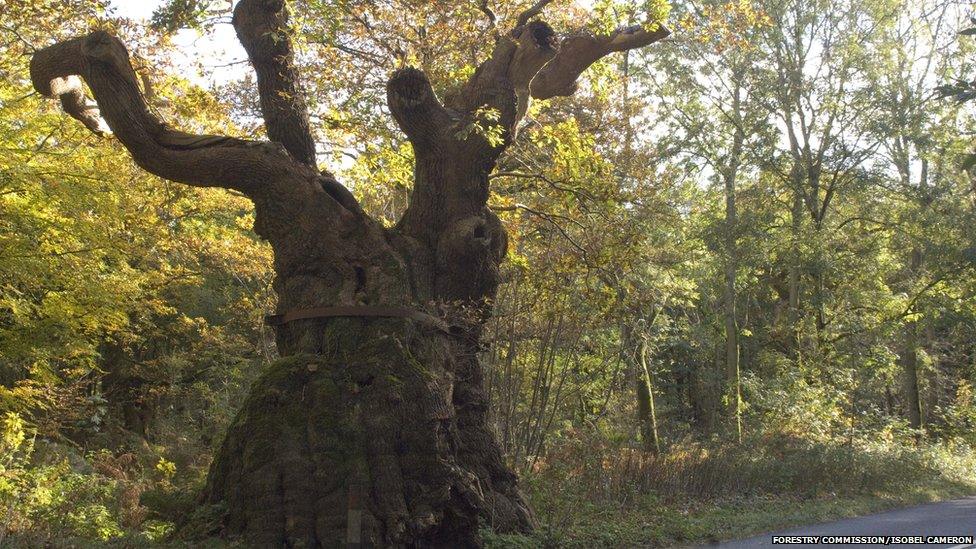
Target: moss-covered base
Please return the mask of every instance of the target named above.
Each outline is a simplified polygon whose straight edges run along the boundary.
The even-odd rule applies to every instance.
[[[331,547],[359,540],[366,546],[477,546],[477,523],[485,502],[476,477],[457,465],[457,430],[452,400],[452,362],[449,342],[442,335],[423,333],[403,320],[385,320],[366,323],[359,320],[335,320],[329,329],[345,341],[324,355],[295,355],[275,362],[255,385],[230,429],[211,469],[205,494],[208,504],[221,503],[227,511],[224,535],[241,536],[255,546]]]

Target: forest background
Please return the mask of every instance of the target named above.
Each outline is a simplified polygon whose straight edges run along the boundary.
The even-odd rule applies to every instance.
[[[956,0],[708,0],[660,2],[597,0],[585,5],[555,1],[547,18],[565,28],[611,29],[668,10],[672,37],[650,49],[619,53],[596,64],[575,96],[532,105],[518,139],[499,162],[489,203],[510,230],[509,256],[484,352],[495,428],[510,464],[519,472],[542,526],[533,536],[483,535],[494,546],[627,546],[699,542],[900,504],[976,492],[976,183],[972,171],[973,36],[970,3]],[[252,232],[253,208],[241,194],[172,184],[142,172],[112,138],[91,135],[30,89],[28,62],[36,48],[98,28],[110,28],[130,47],[154,109],[194,132],[260,136],[254,80],[241,56],[213,54],[229,27],[230,4],[222,0],[175,0],[160,4],[148,21],[103,0],[0,0],[0,528],[0,543],[131,546],[182,544],[174,535],[249,384],[277,355],[264,315],[274,310],[270,248]],[[440,92],[466,79],[487,50],[492,25],[505,26],[531,2],[298,0],[292,2],[301,71],[310,98],[313,130],[335,157],[327,158],[370,213],[392,223],[407,204],[413,151],[385,111],[385,78],[405,63],[423,68]]]

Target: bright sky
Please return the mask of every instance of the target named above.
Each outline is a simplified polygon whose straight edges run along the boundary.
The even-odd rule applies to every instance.
[[[246,59],[246,54],[236,37],[232,27],[229,23],[217,25],[212,34],[204,36],[193,30],[180,30],[173,41],[177,47],[174,56],[174,62],[186,70],[186,76],[199,85],[206,87],[216,83],[226,82],[243,76],[250,67],[246,64],[232,64]],[[165,0],[110,0],[118,15],[135,20],[150,18],[153,12]],[[193,63],[201,63],[212,72],[213,78],[205,78],[196,69]],[[197,52],[195,56],[190,57],[189,52]],[[206,51],[205,56],[197,53]]]
[[[211,35],[203,36],[192,30],[179,31],[174,41],[178,47],[174,57],[174,62],[186,70],[185,76],[197,84],[206,87],[236,79],[244,75],[250,69],[247,64],[233,63],[246,59],[246,54],[238,41],[231,24],[218,24]],[[165,0],[110,0],[118,15],[135,20],[150,18],[154,10],[162,4]],[[205,78],[196,69],[193,63],[201,63],[212,72],[212,78]],[[592,6],[593,0],[576,0],[577,5],[587,7]],[[189,56],[188,52],[207,52],[204,55]],[[228,8],[233,4],[233,0],[228,0]]]
[[[216,25],[211,33],[203,35],[193,30],[180,30],[174,38],[175,49],[172,60],[175,65],[180,68],[184,76],[199,86],[207,88],[243,78],[251,69],[249,63],[239,63],[247,59],[246,53],[241,46],[229,21],[230,8],[235,4],[235,0],[227,0],[228,22]],[[117,15],[134,20],[148,20],[156,8],[163,4],[166,0],[109,0]],[[577,4],[586,7],[592,7],[593,0],[576,0]],[[347,167],[352,163],[351,156],[342,156],[343,167]],[[201,64],[204,70],[198,70]]]

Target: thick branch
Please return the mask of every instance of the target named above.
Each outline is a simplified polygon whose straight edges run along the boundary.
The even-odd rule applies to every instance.
[[[439,102],[426,75],[418,69],[408,67],[396,71],[387,83],[387,102],[393,117],[414,146],[418,155],[436,143],[453,121],[449,112]]]
[[[316,163],[315,143],[311,132],[306,102],[293,61],[294,56],[288,29],[288,11],[283,0],[243,0],[235,8],[233,22],[238,38],[247,52],[257,76],[261,107],[268,135],[271,140],[282,144],[293,157],[301,162],[314,167]]]
[[[297,167],[288,157],[269,145],[222,136],[194,135],[171,129],[151,113],[141,93],[125,47],[118,39],[101,30],[88,36],[65,41],[40,50],[32,58],[30,68],[32,83],[37,91],[46,96],[59,97],[68,113],[94,131],[101,132],[102,119],[133,156],[135,162],[151,173],[164,178],[193,185],[232,188],[253,196],[262,192],[270,182]],[[96,109],[85,96],[79,76],[88,84],[97,103]]]
[[[576,80],[587,68],[600,59],[612,53],[627,50],[641,48],[663,39],[670,35],[670,31],[662,24],[657,24],[656,28],[650,31],[639,25],[622,28],[606,35],[597,35],[584,33],[567,36],[561,42],[558,54],[536,75],[531,84],[531,97],[538,99],[546,99],[559,96],[568,96],[573,94],[577,87]]]
[[[533,21],[515,28],[509,36],[500,37],[490,57],[477,68],[475,73],[450,102],[451,107],[461,112],[470,114],[482,107],[494,108],[500,113],[499,120],[506,132],[506,140],[513,138],[515,126],[524,115],[528,106],[530,84],[540,69],[556,56],[555,34],[549,25],[540,21]]]

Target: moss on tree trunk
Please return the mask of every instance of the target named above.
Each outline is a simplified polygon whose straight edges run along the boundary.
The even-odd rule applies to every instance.
[[[225,535],[244,537],[248,542],[266,546],[331,547],[359,539],[367,546],[415,545],[437,547],[477,546],[478,523],[497,511],[511,516],[500,518],[507,529],[528,529],[528,513],[517,492],[493,491],[489,467],[478,464],[500,458],[496,447],[458,457],[463,448],[453,401],[457,345],[450,336],[419,326],[407,319],[332,318],[305,322],[311,326],[329,324],[329,331],[344,343],[325,355],[296,354],[273,363],[257,381],[230,429],[210,471],[205,497],[209,503],[221,503],[226,507]]]

